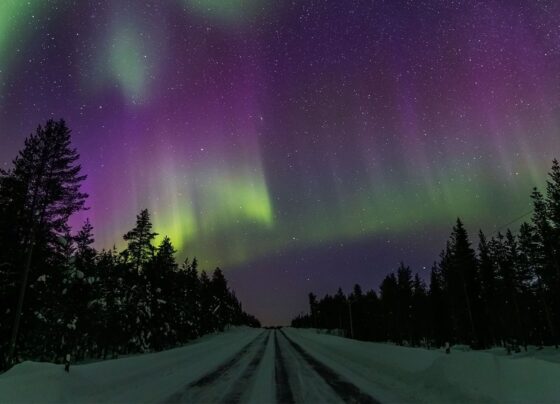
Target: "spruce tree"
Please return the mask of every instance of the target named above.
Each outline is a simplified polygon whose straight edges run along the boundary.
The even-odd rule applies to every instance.
[[[519,254],[518,269],[521,280],[525,286],[526,293],[524,304],[527,308],[525,315],[525,323],[527,324],[530,339],[540,345],[549,336],[553,336],[553,328],[550,308],[548,305],[544,288],[541,278],[537,274],[538,259],[536,258],[537,250],[535,243],[534,227],[525,222],[520,226],[519,237]]]
[[[200,322],[198,323],[199,333],[204,334],[215,331],[216,323],[213,314],[214,309],[216,308],[214,299],[212,293],[212,288],[211,281],[207,273],[203,270],[199,275],[200,295]]]
[[[497,272],[495,264],[490,252],[490,247],[484,234],[481,229],[479,233],[478,256],[478,260],[480,280],[481,316],[481,325],[480,336],[482,346],[487,347],[493,346],[497,343],[498,337],[498,330],[496,326],[500,314],[498,310],[497,297]]]
[[[350,320],[347,307],[348,305],[347,299],[341,288],[338,288],[337,292],[334,296],[334,300],[335,312],[333,313],[335,324],[336,322],[336,328],[343,330],[345,330],[346,335],[350,335]]]
[[[430,317],[429,321],[430,329],[429,338],[434,342],[437,347],[441,347],[444,343],[450,339],[449,330],[449,314],[447,310],[448,306],[446,298],[446,294],[444,288],[444,280],[441,271],[435,262],[431,269],[430,278],[430,283],[428,295]]]
[[[535,272],[540,286],[543,304],[548,309],[549,325],[550,332],[548,340],[558,346],[558,329],[560,310],[557,303],[558,299],[556,296],[556,267],[554,247],[554,232],[549,217],[550,217],[547,204],[542,194],[534,187],[531,197],[533,204],[533,210],[532,221],[534,232],[533,254],[535,261]]]
[[[135,271],[138,273],[143,265],[153,258],[155,251],[155,249],[152,243],[154,239],[158,234],[152,231],[152,224],[150,219],[150,215],[147,209],[143,209],[137,216],[136,221],[136,227],[128,232],[123,236],[124,240],[128,242],[128,246],[126,251],[125,258],[131,260],[134,266]]]
[[[227,282],[220,268],[217,268],[213,271],[210,282],[211,303],[209,308],[215,321],[215,326],[219,331],[223,331],[224,328],[231,320],[229,293]]]
[[[76,297],[76,303],[72,304],[76,313],[78,333],[81,337],[82,341],[79,345],[80,347],[89,346],[93,346],[99,335],[101,320],[101,308],[99,304],[99,300],[101,293],[100,277],[98,272],[97,261],[98,254],[93,245],[94,241],[93,228],[88,218],[74,238],[76,249],[74,259],[74,264],[75,270],[74,277],[73,292]],[[84,352],[76,352],[80,355]]]
[[[401,342],[401,326],[399,323],[399,317],[397,314],[398,308],[397,310],[399,294],[397,279],[393,272],[384,278],[380,286],[380,300],[382,313],[382,320],[383,328],[385,331],[384,340],[393,341],[399,343]]]
[[[456,319],[456,337],[471,345],[477,343],[476,317],[478,306],[478,299],[479,293],[478,289],[477,264],[475,253],[471,246],[467,233],[460,219],[457,219],[456,225],[454,226],[451,238],[451,257],[449,271],[449,291],[452,298],[454,314]]]
[[[416,346],[420,344],[422,339],[426,338],[428,333],[428,326],[429,322],[428,315],[428,309],[427,292],[425,284],[417,272],[413,281],[412,288],[411,311],[412,339],[412,344]]]
[[[396,304],[397,302],[396,310],[397,322],[399,330],[399,336],[398,338],[400,344],[405,340],[411,342],[412,335],[411,312],[413,288],[412,273],[409,267],[404,265],[402,261],[397,271],[397,297]]]
[[[547,192],[546,201],[547,209],[549,213],[550,221],[557,236],[557,241],[560,242],[558,235],[560,235],[560,165],[557,159],[554,159],[553,162],[547,183]]]
[[[560,293],[558,292],[560,289],[560,165],[558,160],[554,159],[547,183],[546,198],[546,206],[551,229],[552,237],[550,249],[551,281],[550,287],[555,291],[552,295],[552,299],[554,307],[556,328],[560,329]]]
[[[175,330],[172,326],[176,315],[175,308],[170,300],[174,298],[174,285],[177,266],[174,256],[175,251],[169,237],[165,237],[157,248],[157,252],[151,263],[146,268],[146,276],[148,284],[148,288],[151,318],[150,326],[151,337],[150,344],[153,349],[159,350],[172,345],[176,342],[176,337]]]
[[[201,285],[198,273],[198,262],[195,257],[191,263],[185,262],[182,273],[183,285],[180,310],[181,324],[180,331],[182,334],[181,340],[184,341],[197,337],[201,334],[200,325],[202,316],[201,299]]]

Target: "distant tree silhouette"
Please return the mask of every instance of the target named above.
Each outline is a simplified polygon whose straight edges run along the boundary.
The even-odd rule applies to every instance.
[[[461,220],[457,220],[446,246],[432,267],[427,289],[419,273],[414,274],[403,264],[383,279],[379,287],[379,299],[373,289],[358,299],[355,291],[346,296],[340,288],[334,298],[328,295],[320,299],[309,293],[310,314],[300,314],[291,322],[296,327],[338,328],[346,331],[346,336],[351,336],[348,324],[340,308],[348,301],[360,301],[359,315],[353,310],[355,338],[378,341],[389,341],[399,344],[441,346],[446,342],[470,345],[475,348],[487,348],[493,346],[504,346],[510,351],[521,346],[551,344],[558,346],[560,319],[560,164],[554,159],[544,195],[535,188],[531,194],[533,205],[531,222],[522,224],[517,235],[508,229],[504,234],[498,233],[489,240],[480,230],[477,251],[473,249],[466,230]]]
[[[410,342],[412,338],[412,287],[412,273],[409,267],[406,266],[401,262],[400,266],[397,270],[397,289],[396,302],[397,334],[397,340],[400,344],[404,341]]]
[[[427,339],[437,346],[442,346],[445,342],[450,340],[450,331],[448,306],[446,304],[446,299],[445,288],[442,275],[438,266],[435,262],[431,269],[430,278],[430,286],[428,292],[429,327],[426,335]]]
[[[136,227],[128,232],[123,236],[124,240],[128,242],[128,248],[125,250],[124,255],[126,259],[130,259],[134,263],[134,268],[138,273],[142,266],[154,257],[155,249],[152,243],[155,238],[158,234],[152,231],[152,226],[149,213],[147,209],[143,209],[136,219]]]
[[[491,254],[488,242],[484,233],[480,230],[479,235],[478,253],[480,284],[480,294],[482,305],[480,328],[481,336],[481,345],[486,347],[498,344],[497,336],[499,335],[499,329],[497,326],[501,314],[499,310],[497,291],[497,278],[496,267]]]
[[[413,345],[420,345],[422,341],[427,339],[428,334],[429,315],[428,298],[426,286],[424,282],[420,277],[418,273],[416,273],[413,280],[412,287],[412,291],[410,311],[411,336],[410,341]]]
[[[399,338],[401,334],[398,314],[399,310],[398,295],[398,288],[397,279],[395,275],[392,273],[385,277],[380,286],[380,296],[382,315],[382,321],[385,331],[384,339],[400,343]]]

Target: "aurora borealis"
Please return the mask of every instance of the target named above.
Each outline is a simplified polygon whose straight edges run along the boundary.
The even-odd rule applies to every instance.
[[[155,231],[170,236],[181,258],[196,255],[205,269],[222,266],[246,307],[267,323],[284,322],[306,307],[306,292],[330,293],[358,282],[375,288],[380,277],[404,260],[417,270],[430,265],[442,248],[455,218],[461,216],[473,237],[480,227],[489,233],[527,212],[531,187],[543,184],[551,159],[560,155],[560,3],[553,1],[374,1],[305,0],[281,3],[263,0],[75,1],[60,0],[0,1],[0,162],[7,168],[30,131],[50,117],[67,119],[84,168],[90,209],[74,221],[78,225],[87,216],[95,227],[98,248],[111,248],[134,223],[135,214],[145,206],[152,212]]]

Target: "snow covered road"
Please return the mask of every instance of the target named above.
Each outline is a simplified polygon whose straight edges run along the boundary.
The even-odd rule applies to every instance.
[[[546,403],[559,402],[560,388],[557,382],[560,372],[560,364],[536,358],[501,357],[487,352],[454,352],[449,356],[439,350],[429,350],[358,341],[322,334],[314,330],[285,329],[275,330],[236,328],[220,334],[208,335],[183,347],[161,352],[74,366],[68,375],[60,364],[25,362],[0,375],[0,403],[214,403],[338,403],[342,402],[359,403],[397,402],[402,403],[460,403],[469,402]]]
[[[164,400],[165,404],[178,403],[208,403],[212,402],[229,403],[251,402],[282,403],[338,403],[342,402],[359,403],[376,403],[377,401],[362,392],[350,382],[343,380],[333,371],[316,360],[308,354],[295,342],[286,336],[283,331],[267,330],[246,345],[232,357],[217,368],[197,380],[190,383]]]
[[[171,403],[234,403],[243,402],[266,403],[338,403],[342,402],[377,403],[374,399],[305,352],[301,346],[281,330],[258,330],[243,328],[212,336],[208,336],[184,347],[164,352],[74,366],[69,374],[64,373],[60,365],[26,362],[0,376],[0,402],[112,402],[123,403],[140,402]]]

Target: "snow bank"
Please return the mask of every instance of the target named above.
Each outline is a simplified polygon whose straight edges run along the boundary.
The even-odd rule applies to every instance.
[[[318,334],[313,330],[285,329],[286,334],[317,359],[334,369],[362,389],[383,402],[423,402],[438,403],[461,402],[560,403],[560,364],[533,357],[524,357],[518,358],[493,354],[489,352],[467,352],[455,351],[448,355],[441,351],[357,341],[324,334]]]
[[[245,345],[256,337],[262,330],[242,327],[230,330],[224,333],[206,336],[183,347],[157,353],[146,354],[125,358],[72,366],[69,373],[64,372],[64,366],[47,363],[25,362],[16,366],[0,376],[0,403],[57,403],[78,402],[82,403],[93,402],[153,402],[165,400],[168,395],[202,376],[215,368],[237,352]]]

